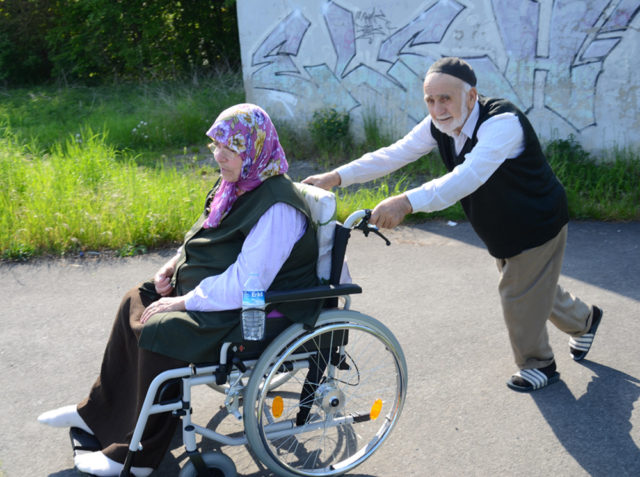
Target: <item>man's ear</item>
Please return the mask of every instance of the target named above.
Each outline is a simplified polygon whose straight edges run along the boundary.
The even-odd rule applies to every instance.
[[[469,109],[472,109],[476,101],[478,96],[477,89],[473,86],[469,91],[467,98],[468,100],[468,105]]]

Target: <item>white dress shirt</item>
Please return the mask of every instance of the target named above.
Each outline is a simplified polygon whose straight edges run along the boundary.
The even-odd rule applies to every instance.
[[[305,215],[288,204],[278,202],[269,208],[261,217],[251,230],[245,240],[237,260],[222,273],[203,279],[195,289],[185,295],[186,311],[217,311],[241,308],[242,288],[250,273],[256,272],[266,291],[273,281],[290,254],[295,244],[305,234],[307,223]]]
[[[479,128],[477,134],[478,141],[471,151],[465,155],[465,161],[450,172],[409,191],[405,192],[414,212],[431,212],[447,208],[473,192],[486,182],[504,161],[518,156],[524,149],[524,133],[516,115],[512,113],[502,113],[486,120]],[[369,181],[386,175],[418,159],[438,146],[431,133],[431,117],[427,116],[404,137],[391,145],[364,155],[360,158],[336,169],[341,178],[341,187]],[[457,155],[461,151],[467,139],[472,136],[479,117],[479,105],[477,100],[459,135],[452,133]]]

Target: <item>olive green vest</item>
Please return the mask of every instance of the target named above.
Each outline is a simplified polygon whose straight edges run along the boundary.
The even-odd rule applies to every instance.
[[[236,261],[246,237],[262,215],[273,205],[278,202],[289,204],[311,218],[306,203],[287,176],[276,176],[267,180],[257,188],[240,196],[218,227],[206,229],[201,226],[208,215],[206,210],[186,236],[173,279],[176,295],[181,296],[194,289],[204,278],[222,273]],[[220,344],[225,341],[241,341],[240,320],[240,309],[212,312],[172,312],[155,314],[145,325],[138,344],[143,348],[189,362],[216,362]],[[312,287],[318,284],[316,269],[318,247],[313,222],[308,219],[308,226],[302,238],[298,241],[268,290],[287,290]],[[276,308],[292,321],[313,325],[319,313],[321,301],[279,303]],[[207,201],[211,201],[213,190]],[[267,312],[274,307],[269,305]]]

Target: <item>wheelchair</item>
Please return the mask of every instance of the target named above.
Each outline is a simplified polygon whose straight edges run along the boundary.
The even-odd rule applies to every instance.
[[[258,459],[276,475],[287,477],[310,476],[338,476],[350,471],[370,457],[390,435],[401,414],[407,391],[407,365],[400,345],[389,329],[374,318],[350,309],[350,295],[363,292],[360,286],[352,283],[339,283],[345,272],[345,250],[352,229],[379,235],[389,244],[376,227],[369,225],[370,210],[353,212],[342,225],[335,220],[335,195],[312,186],[297,184],[310,206],[317,227],[322,259],[318,262],[318,273],[326,275],[326,266],[330,263],[328,284],[308,289],[289,291],[267,291],[265,301],[272,304],[302,300],[324,300],[325,304],[313,329],[308,329],[302,324],[293,324],[285,318],[267,318],[265,340],[258,342],[222,343],[218,363],[193,365],[160,373],[150,385],[131,439],[128,453],[121,476],[129,476],[149,415],[170,412],[182,419],[182,436],[188,461],[180,471],[180,477],[211,476],[233,477],[237,475],[233,460],[219,452],[200,453],[196,441],[196,434],[228,446],[248,445]],[[244,431],[240,437],[227,436],[192,422],[191,389],[202,384],[224,395],[224,405],[229,413],[242,422]],[[317,216],[318,209],[326,210],[329,202],[329,219]],[[77,444],[81,439],[77,429],[72,429],[72,441]]]

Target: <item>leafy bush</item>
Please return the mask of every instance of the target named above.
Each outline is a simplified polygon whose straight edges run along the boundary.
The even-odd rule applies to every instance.
[[[235,4],[235,0],[216,1],[206,0],[192,0],[188,2],[129,0],[4,0],[0,2],[0,80],[12,85],[20,85],[46,82],[53,77],[64,81],[103,82],[109,80],[133,79],[138,80],[173,78],[209,71],[212,66],[224,65],[237,69],[241,63]]]
[[[47,33],[52,26],[55,16],[50,14],[53,8],[53,0],[5,0],[0,2],[0,82],[11,84],[32,84],[49,78],[53,66],[48,56],[48,48],[46,38]]]
[[[326,151],[330,154],[340,152],[345,152],[350,149],[352,143],[349,129],[350,117],[348,112],[340,112],[333,108],[326,108],[314,112],[310,124],[310,132],[312,140],[318,149]]]

